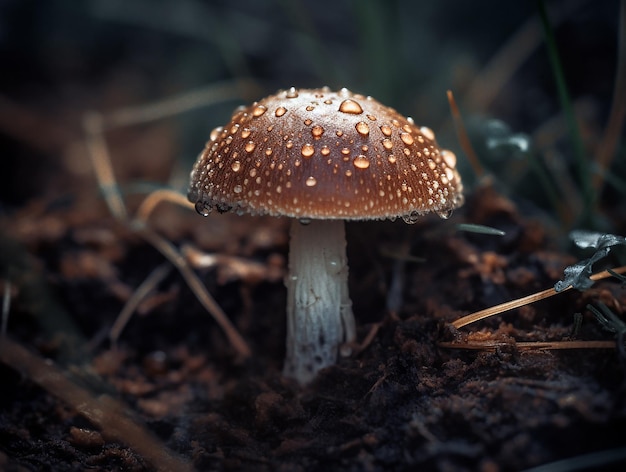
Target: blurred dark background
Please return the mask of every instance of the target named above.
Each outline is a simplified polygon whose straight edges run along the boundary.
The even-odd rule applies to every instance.
[[[374,0],[370,1],[320,0],[313,2],[281,0],[262,1],[138,0],[1,0],[0,5],[0,147],[2,167],[0,174],[0,202],[5,213],[37,197],[58,198],[84,187],[93,189],[93,177],[81,143],[81,119],[86,109],[107,113],[126,106],[141,105],[219,83],[234,83],[235,79],[248,78],[255,87],[242,91],[241,98],[209,103],[173,118],[110,132],[113,162],[120,181],[156,181],[184,188],[187,173],[212,128],[223,123],[235,106],[287,87],[345,87],[374,97],[436,130],[440,143],[461,153],[450,119],[446,90],[454,90],[480,156],[489,169],[514,191],[529,191],[523,177],[532,178],[529,153],[544,155],[546,149],[560,152],[566,170],[570,162],[565,133],[559,123],[560,105],[534,2]],[[601,135],[609,113],[616,67],[619,1],[560,0],[546,3],[582,134],[591,151]],[[472,171],[464,164],[462,174],[471,185]]]

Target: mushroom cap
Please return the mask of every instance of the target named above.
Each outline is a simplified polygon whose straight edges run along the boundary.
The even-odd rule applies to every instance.
[[[350,220],[381,219],[401,217],[410,222],[419,215],[434,211],[444,216],[463,203],[461,178],[456,168],[456,156],[450,151],[440,149],[430,128],[416,126],[413,121],[370,97],[352,93],[345,88],[336,93],[325,87],[320,89],[291,89],[282,91],[235,111],[229,123],[212,131],[208,143],[192,169],[188,198],[205,217],[212,210],[294,217],[304,219],[343,219]]]

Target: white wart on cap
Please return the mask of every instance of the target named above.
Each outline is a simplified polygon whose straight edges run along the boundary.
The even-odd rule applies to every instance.
[[[211,138],[192,170],[189,198],[200,213],[207,214],[212,210],[294,217],[304,219],[343,219],[348,220],[381,219],[401,217],[410,222],[423,213],[434,212],[444,215],[463,203],[461,179],[456,169],[456,157],[452,152],[440,149],[430,128],[416,126],[412,120],[381,104],[372,97],[354,94],[346,89],[334,92],[327,88],[298,90],[291,88],[236,110],[228,124],[212,131]]]

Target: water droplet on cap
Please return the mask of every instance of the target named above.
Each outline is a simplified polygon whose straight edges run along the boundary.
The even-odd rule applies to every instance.
[[[255,149],[256,145],[253,141],[249,141],[245,146],[245,148],[244,148],[246,152],[250,153]]]
[[[278,107],[275,111],[275,116],[277,117],[281,117],[287,112],[286,108],[281,106],[282,107]]]
[[[392,141],[388,138],[386,138],[382,140],[383,147],[388,150],[392,149],[393,145]]]
[[[401,139],[406,145],[410,145],[414,143],[414,140],[411,134],[404,132],[402,133],[401,134]]]
[[[370,165],[370,161],[363,155],[359,155],[354,159],[353,164],[356,168],[363,169],[367,169]]]
[[[306,186],[311,187],[315,186],[317,182],[317,181],[314,177],[310,176],[310,178],[309,176],[305,182]]]
[[[381,132],[386,136],[391,136],[392,132],[392,130],[390,126],[386,125],[382,125],[381,127],[380,125]]]
[[[241,138],[244,139],[248,138],[250,136],[251,132],[252,131],[248,128],[243,128],[242,132],[241,133]]]
[[[314,153],[315,149],[313,145],[309,144],[304,144],[301,149],[301,153],[303,157],[311,157]]]
[[[295,87],[291,87],[286,93],[286,98],[296,98],[298,97],[298,93]]]
[[[199,201],[195,203],[195,210],[201,215],[205,217],[206,217],[211,213],[212,209],[211,205],[207,202]]]
[[[324,132],[323,126],[317,125],[311,129],[311,132],[314,138],[320,138]]]
[[[456,156],[452,151],[448,150],[441,150],[441,155],[445,162],[449,167],[454,168],[456,165],[457,160]]]
[[[453,212],[453,210],[451,209],[445,209],[447,210],[443,210],[437,211],[438,216],[442,218],[442,219],[446,219],[450,218]]]
[[[221,126],[220,126],[213,129],[210,134],[210,139],[211,141],[215,141],[219,136],[219,134],[223,131],[223,127]]]
[[[363,109],[361,107],[359,103],[351,99],[346,99],[340,104],[339,109],[340,112],[351,114],[359,114],[363,113]]]
[[[355,125],[357,131],[360,135],[367,136],[369,133],[369,128],[368,124],[362,121],[358,123]]]
[[[416,211],[412,211],[411,213],[402,216],[403,221],[407,224],[414,224],[418,221],[420,214]]]
[[[233,189],[234,193],[236,193],[237,194],[242,192],[242,186],[240,185],[235,185],[235,187]]]
[[[432,141],[436,140],[435,139],[435,136],[433,131],[429,128],[424,126],[420,128],[421,133],[428,139]]]
[[[241,166],[239,161],[234,161],[231,165],[231,169],[235,172],[237,172],[240,170]]]
[[[255,117],[259,117],[263,115],[267,110],[267,109],[265,106],[261,105],[257,105],[254,109],[252,113],[253,116]]]

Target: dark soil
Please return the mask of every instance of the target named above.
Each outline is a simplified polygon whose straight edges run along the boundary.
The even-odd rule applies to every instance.
[[[603,279],[583,293],[573,290],[455,330],[450,323],[464,315],[552,287],[575,258],[566,238],[581,204],[573,157],[564,137],[557,92],[545,53],[531,52],[490,103],[481,102],[469,85],[472,78],[485,79],[482,68],[536,11],[522,2],[471,2],[438,2],[424,11],[423,2],[370,2],[379,9],[360,14],[347,2],[315,2],[315,11],[297,11],[279,2],[207,2],[201,26],[194,22],[200,2],[159,2],[160,8],[127,9],[116,2],[84,2],[80,8],[61,2],[28,1],[0,6],[0,52],[5,66],[0,78],[0,294],[9,320],[0,342],[0,471],[208,470],[301,471],[513,471],[548,465],[534,470],[626,470],[626,358],[615,348],[531,350],[519,342],[586,340],[615,341],[615,334],[603,329],[586,306],[602,303],[623,319],[626,287],[614,278]],[[426,217],[411,226],[401,221],[347,224],[351,295],[358,326],[358,345],[335,366],[322,371],[314,382],[304,387],[280,376],[285,349],[285,273],[288,249],[288,220],[213,213],[207,218],[169,204],[158,206],[148,226],[180,250],[250,346],[252,357],[241,358],[175,268],[127,223],[110,215],[94,176],[81,121],[87,109],[110,110],[146,103],[229,78],[253,76],[267,93],[289,86],[346,86],[371,94],[435,129],[443,141],[456,144],[445,99],[445,88],[456,89],[469,116],[468,127],[493,179],[476,180],[459,150],[467,202],[447,220]],[[234,104],[230,102],[175,118],[110,129],[106,135],[112,166],[132,215],[153,183],[184,189],[193,158],[199,152],[211,128],[226,121]],[[589,156],[600,141],[610,106],[617,38],[617,2],[582,2],[568,11],[570,1],[549,3],[558,19],[557,37]],[[555,207],[542,203],[544,192],[529,167],[531,156],[489,153],[486,127],[496,117],[512,125],[505,137],[523,131],[549,163],[565,163],[565,182],[554,185],[562,200]],[[598,199],[603,230],[626,235],[623,193],[608,184]],[[126,303],[156,270],[164,275],[141,302],[115,344],[108,333]],[[394,56],[384,67],[371,65],[377,54],[375,33],[389,36]],[[485,225],[505,231],[504,237],[459,231],[457,223]],[[241,18],[250,29],[228,28]],[[193,23],[196,29],[178,30],[182,20]],[[617,181],[625,169],[616,159]]]
[[[173,453],[179,454],[200,470],[408,470],[419,467],[429,470],[513,470],[622,446],[626,427],[623,368],[614,350],[530,351],[517,349],[515,340],[563,340],[572,337],[573,316],[588,302],[601,299],[618,307],[626,304],[626,291],[615,282],[602,282],[586,294],[567,293],[455,332],[447,323],[466,313],[551,286],[571,259],[549,248],[551,243],[538,221],[520,215],[512,204],[487,187],[476,191],[448,223],[431,218],[410,227],[402,223],[357,223],[348,225],[351,284],[361,341],[375,330],[370,342],[351,357],[322,372],[313,384],[301,388],[280,376],[285,334],[283,273],[286,256],[285,220],[215,215],[208,222],[193,214],[170,212],[180,230],[173,242],[199,245],[193,234],[220,225],[224,240],[215,235],[202,249],[243,254],[244,269],[237,272],[226,265],[200,271],[207,285],[253,347],[253,359],[238,360],[219,329],[197,303],[177,273],[173,271],[143,304],[114,348],[103,338],[128,296],[163,259],[158,253],[105,215],[102,207],[88,213],[74,207],[49,211],[43,219],[28,208],[3,229],[28,243],[14,248],[12,260],[22,262],[30,273],[19,274],[9,325],[10,336],[41,356],[60,359],[71,382],[87,387],[96,396],[104,394],[123,400],[134,421],[144,425]],[[157,466],[127,445],[111,439],[76,411],[78,405],[64,403],[29,377],[26,366],[3,365],[2,409],[0,419],[4,468],[8,470],[148,470]],[[506,228],[505,238],[456,232],[451,223],[466,221]],[[496,351],[469,351],[437,347],[440,341],[502,340]],[[586,312],[575,339],[611,339]],[[42,320],[55,308],[82,338],[41,329],[60,320]],[[381,248],[398,248],[409,240],[411,253],[426,262],[401,262],[381,255]],[[44,277],[55,296],[41,305],[28,290]],[[394,301],[389,295],[397,280],[404,280]],[[78,343],[77,351],[67,350],[69,341]],[[25,249],[39,256],[35,265]],[[384,308],[396,303],[397,312]]]

